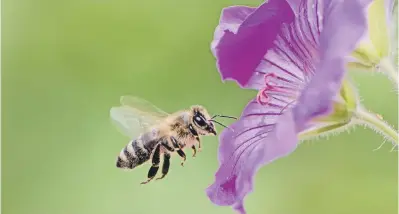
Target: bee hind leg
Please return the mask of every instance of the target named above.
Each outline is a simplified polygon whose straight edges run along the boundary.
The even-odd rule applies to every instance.
[[[146,184],[150,182],[155,176],[159,168],[159,166],[152,166],[149,171],[148,173],[148,177],[147,181],[141,182],[141,184]]]
[[[163,179],[167,174],[169,170],[170,164],[170,159],[171,157],[169,153],[164,153],[164,156],[162,170],[162,176],[156,179],[157,180]]]
[[[152,165],[150,169],[149,170],[148,174],[147,178],[148,177],[147,181],[142,182],[141,184],[146,184],[150,182],[156,175],[159,168],[160,158],[160,145],[157,145],[154,151],[152,161]]]

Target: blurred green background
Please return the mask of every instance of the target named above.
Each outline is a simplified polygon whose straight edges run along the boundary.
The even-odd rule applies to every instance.
[[[120,95],[129,94],[142,97],[169,112],[185,108],[193,104],[203,104],[213,113],[239,115],[241,110],[256,92],[242,90],[232,82],[222,84],[209,48],[222,8],[234,4],[256,5],[261,1],[249,0],[176,0],[172,1],[100,0],[77,0],[61,1],[39,0],[4,0],[2,7],[2,206],[2,214],[153,214],[157,213],[192,214],[214,213],[221,214],[234,213],[230,208],[213,206],[203,191],[213,180],[217,165],[217,138],[211,137],[203,139],[203,151],[195,159],[189,158],[184,168],[179,166],[180,160],[173,158],[171,170],[166,179],[146,185],[139,185],[146,177],[148,167],[143,167],[131,172],[125,172],[114,167],[116,158],[129,139],[118,132],[109,119],[109,108],[119,104]],[[390,152],[391,146],[387,144],[377,151],[372,151],[381,144],[382,138],[368,129],[356,128],[350,134],[345,133],[322,140],[302,144],[293,154],[261,169],[257,176],[255,190],[245,201],[249,214],[340,214],[353,213],[372,214],[376,213],[397,214],[398,167],[397,162],[397,152]],[[397,127],[397,97],[392,85],[383,75],[356,73],[355,76],[364,104]]]

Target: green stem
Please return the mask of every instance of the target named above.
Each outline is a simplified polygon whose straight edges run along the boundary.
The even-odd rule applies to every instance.
[[[372,129],[378,133],[384,136],[387,140],[391,141],[394,146],[398,146],[398,131],[392,128],[389,124],[382,120],[383,119],[377,116],[377,115],[370,112],[360,107],[360,109],[359,107],[355,113],[354,111],[354,119]]]
[[[334,123],[324,126],[320,127],[316,129],[310,130],[306,130],[300,133],[299,134],[299,139],[303,140],[315,137],[317,137],[328,134],[328,133],[336,131],[338,129],[343,127],[349,123]]]
[[[397,86],[398,84],[398,73],[395,67],[392,63],[388,58],[385,58],[381,60],[379,65],[381,70],[386,74],[394,81]]]

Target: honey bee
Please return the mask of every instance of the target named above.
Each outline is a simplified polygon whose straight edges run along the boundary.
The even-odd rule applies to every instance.
[[[205,108],[199,105],[194,105],[187,109],[176,112],[171,114],[167,113],[146,100],[137,97],[129,96],[122,96],[120,99],[121,106],[112,107],[110,111],[110,115],[113,122],[123,134],[129,136],[132,140],[122,149],[117,158],[116,167],[124,169],[133,169],[151,160],[151,166],[148,172],[147,180],[140,184],[146,184],[152,180],[156,175],[160,166],[161,156],[163,159],[162,170],[162,175],[155,180],[163,179],[167,175],[170,165],[171,154],[177,153],[182,158],[181,165],[183,167],[187,157],[183,150],[188,147],[192,149],[193,153],[192,157],[195,157],[197,153],[197,145],[200,152],[201,146],[200,136],[216,136],[217,132],[214,123],[227,127],[214,119],[220,117],[238,119],[234,117],[221,115],[215,115],[211,117]]]

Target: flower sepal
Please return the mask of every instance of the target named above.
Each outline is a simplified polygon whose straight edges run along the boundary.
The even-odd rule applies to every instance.
[[[350,54],[353,59],[347,65],[348,68],[374,72],[381,72],[385,74],[397,85],[398,81],[397,72],[397,48],[397,20],[397,12],[394,11],[396,7],[393,0],[366,0],[365,2],[368,6],[367,10],[368,30],[367,34],[365,34],[355,50]]]
[[[377,51],[373,45],[369,42],[362,41],[359,44],[352,54],[352,56],[357,60],[354,62],[348,62],[349,68],[358,68],[366,70],[371,70],[379,63],[380,59],[380,57]]]
[[[356,111],[358,104],[358,97],[353,87],[348,79],[344,79],[340,91],[340,98],[335,100],[332,105],[332,110],[329,114],[318,117],[313,119],[312,122],[321,123],[346,124],[350,122],[354,112]]]

